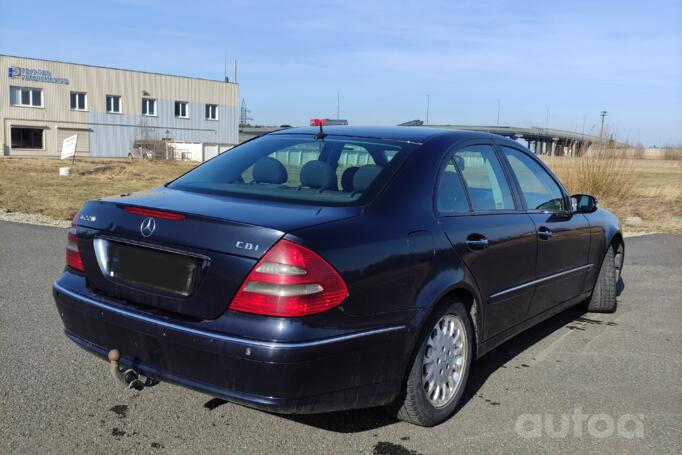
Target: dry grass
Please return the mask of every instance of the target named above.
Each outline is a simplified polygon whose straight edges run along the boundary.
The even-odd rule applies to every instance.
[[[67,164],[58,160],[45,158],[7,158],[0,160],[0,213],[3,209],[19,212],[45,215],[59,220],[69,220],[86,200],[104,196],[152,188],[169,181],[193,167],[195,163],[159,161],[124,161],[78,160],[72,168],[72,175],[68,177],[59,177],[58,168]],[[578,158],[554,157],[542,157],[572,192],[593,194],[599,198],[600,204],[617,214],[624,223],[625,232],[670,232],[682,234],[682,161],[625,160],[612,158],[584,157]],[[76,173],[104,164],[113,165],[112,169],[97,174],[81,175]]]
[[[541,157],[572,193],[582,193],[594,195],[602,201],[610,201],[621,200],[630,196],[637,186],[639,176],[634,161],[598,155],[591,155],[576,158],[570,157]]]
[[[59,167],[71,164],[48,158],[0,158],[0,209],[10,210],[16,212],[40,214],[63,220],[70,220],[86,200],[100,197],[153,188],[171,180],[195,166],[195,163],[167,161],[137,161],[113,160],[109,161],[95,160],[78,160],[71,168],[72,175],[67,177],[59,177],[58,172]],[[111,165],[113,169],[87,175],[78,175],[79,172],[101,165]]]
[[[573,193],[583,193],[595,195],[600,200],[600,205],[614,212],[623,221],[625,233],[648,232],[670,232],[682,234],[682,161],[658,160],[654,161],[592,156],[576,158],[564,157],[541,157]]]

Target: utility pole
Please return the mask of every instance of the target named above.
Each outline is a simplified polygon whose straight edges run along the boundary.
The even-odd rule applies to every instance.
[[[500,101],[498,98],[497,103],[497,126],[501,125],[500,124]]]
[[[426,120],[425,124],[428,125],[429,123],[429,116],[430,100],[430,96],[431,95],[427,94],[427,98],[426,115]]]
[[[600,153],[602,152],[603,148],[603,136],[604,130],[605,116],[607,115],[607,111],[604,110],[600,112],[601,118],[600,140]]]
[[[336,118],[337,120],[340,119],[339,113],[340,99],[340,93],[341,92],[337,91],[337,101]]]

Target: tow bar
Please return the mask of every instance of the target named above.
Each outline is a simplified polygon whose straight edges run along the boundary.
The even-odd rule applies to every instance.
[[[117,349],[111,349],[108,354],[108,359],[110,363],[110,371],[112,376],[119,382],[131,389],[139,390],[156,385],[159,381],[140,373],[133,369],[127,369],[124,371],[119,367],[120,351]]]

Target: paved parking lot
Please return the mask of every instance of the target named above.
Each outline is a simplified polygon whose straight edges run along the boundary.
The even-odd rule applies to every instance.
[[[165,383],[138,393],[124,389],[109,376],[107,365],[65,339],[51,296],[51,284],[62,270],[66,230],[0,221],[0,453],[202,453],[350,453],[405,454],[495,452],[513,453],[598,451],[602,453],[682,453],[682,237],[663,234],[627,239],[624,284],[617,313],[610,315],[584,314],[575,309],[561,314],[510,341],[476,363],[463,407],[455,417],[436,428],[424,429],[390,419],[377,409],[312,416],[276,416],[227,403]]]

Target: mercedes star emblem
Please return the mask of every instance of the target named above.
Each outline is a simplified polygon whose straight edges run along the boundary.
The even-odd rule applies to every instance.
[[[143,220],[140,226],[140,231],[143,237],[148,237],[152,235],[155,230],[156,226],[156,224],[154,218],[150,217],[148,217]]]

